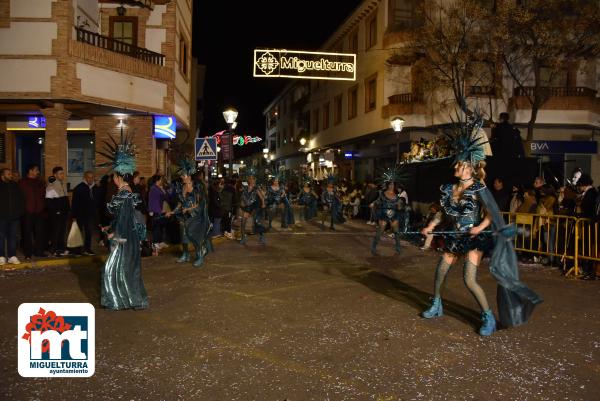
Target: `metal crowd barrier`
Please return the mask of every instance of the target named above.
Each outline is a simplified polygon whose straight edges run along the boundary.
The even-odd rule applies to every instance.
[[[514,246],[516,251],[558,259],[566,268],[568,261],[572,263],[565,275],[573,274],[576,276],[580,276],[581,262],[585,260],[594,263],[600,263],[600,231],[599,224],[587,219],[561,215],[548,215],[502,212],[505,222],[515,224],[517,231],[514,241]]]

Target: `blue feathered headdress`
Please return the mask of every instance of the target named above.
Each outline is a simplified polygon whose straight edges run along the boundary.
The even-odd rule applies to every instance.
[[[183,175],[192,176],[197,172],[197,166],[195,161],[191,159],[186,156],[185,156],[180,159],[178,163],[179,167],[177,173],[183,176]]]
[[[380,182],[383,184],[391,183],[392,182],[397,184],[401,184],[407,181],[410,177],[410,175],[402,169],[396,168],[388,168],[383,171],[380,177]]]
[[[481,134],[481,129],[483,125],[483,119],[477,110],[472,115],[467,117],[466,121],[462,121],[459,115],[458,122],[454,122],[452,128],[445,133],[451,140],[453,150],[455,154],[455,163],[460,162],[468,162],[474,165],[486,158],[485,150],[484,146],[488,141],[486,136]]]
[[[111,136],[109,136],[110,141],[105,141],[103,150],[96,152],[108,159],[108,161],[99,165],[99,167],[108,167],[109,169],[122,176],[129,174],[130,175],[134,173],[136,169],[136,148],[132,141],[133,137],[133,133],[131,136],[121,136],[121,143],[117,143],[115,139]]]
[[[332,174],[327,176],[327,184],[329,184],[336,185],[338,181],[338,177],[337,176]]]

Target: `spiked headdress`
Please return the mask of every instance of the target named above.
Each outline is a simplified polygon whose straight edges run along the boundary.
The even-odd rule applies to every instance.
[[[451,140],[453,150],[455,154],[455,163],[460,162],[468,162],[474,165],[483,160],[485,160],[486,156],[484,145],[488,142],[487,137],[482,133],[481,129],[483,125],[483,119],[477,110],[472,116],[467,117],[466,121],[461,121],[460,116],[458,122],[454,122],[453,127],[445,133]]]
[[[379,180],[381,184],[386,184],[390,183],[401,184],[405,183],[410,177],[409,173],[405,170],[401,168],[393,167],[395,168],[388,168],[382,172]]]
[[[133,133],[131,136],[122,136],[119,143],[111,136],[109,136],[110,141],[105,141],[103,149],[97,152],[98,153],[108,159],[108,161],[99,165],[99,167],[108,167],[109,169],[122,176],[135,173],[136,167],[136,162],[135,158],[136,154],[136,148],[132,141],[133,137]]]
[[[184,175],[190,176],[194,175],[197,171],[197,166],[195,161],[190,159],[186,156],[184,156],[178,161],[179,168],[177,172],[179,174],[183,176]]]
[[[337,185],[338,177],[335,175],[332,174],[327,176],[327,184]]]

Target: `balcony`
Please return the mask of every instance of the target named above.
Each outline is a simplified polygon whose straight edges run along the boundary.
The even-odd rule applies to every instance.
[[[419,114],[425,113],[423,99],[421,94],[407,93],[393,95],[388,97],[389,103],[388,105],[384,105],[382,109],[382,118],[386,119],[396,115]]]
[[[587,110],[596,112],[600,112],[600,98],[596,97],[597,91],[593,89],[585,87],[540,87],[539,89],[546,100],[540,109],[545,110]],[[536,89],[535,87],[514,88],[512,101],[517,109],[530,109],[531,107],[527,97],[533,97]]]
[[[165,56],[161,54],[123,42],[116,40],[112,38],[79,28],[80,27],[75,27],[77,41],[107,50],[115,52],[144,61],[148,63],[160,66],[164,65]]]

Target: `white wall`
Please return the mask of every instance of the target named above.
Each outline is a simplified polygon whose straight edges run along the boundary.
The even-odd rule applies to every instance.
[[[158,109],[164,108],[163,99],[167,94],[167,85],[162,83],[104,69],[81,63],[76,63],[77,76],[81,81],[81,87],[82,95],[121,102]]]
[[[162,53],[161,48],[163,42],[166,42],[166,29],[158,28],[147,28],[146,30],[145,47],[149,50],[159,53]]]
[[[10,28],[0,28],[0,54],[5,55],[52,55],[52,40],[57,38],[57,24],[52,22],[11,22]]]
[[[52,3],[57,0],[10,0],[10,18],[51,18],[52,16],[51,11]]]
[[[162,17],[165,12],[166,12],[167,6],[165,5],[154,5],[154,8],[149,17],[148,22],[147,20],[147,25],[152,26],[161,26],[162,24]]]
[[[97,0],[73,0],[73,4],[75,12],[74,15],[74,25],[82,24],[87,21],[88,25],[83,28],[93,32],[99,32],[99,19],[100,21],[99,13],[99,9]]]
[[[55,60],[23,59],[0,59],[0,88],[0,92],[51,92],[51,77],[57,74],[57,64]]]

